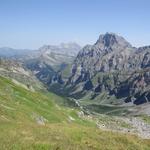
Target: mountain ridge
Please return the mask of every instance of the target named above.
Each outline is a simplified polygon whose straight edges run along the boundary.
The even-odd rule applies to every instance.
[[[81,99],[92,93],[88,98],[90,99],[94,99],[98,98],[101,93],[106,92],[109,97],[115,96],[115,97],[120,99],[120,103],[126,102],[130,102],[136,104],[141,104],[150,101],[149,93],[149,89],[150,81],[149,82],[150,75],[149,71],[150,63],[150,47],[148,46],[137,48],[134,47],[122,37],[115,34],[106,33],[105,35],[100,35],[98,41],[93,45],[86,45],[78,54],[73,63],[70,76],[65,86],[69,91],[70,89],[69,96],[76,98]],[[109,103],[112,103],[111,99]]]

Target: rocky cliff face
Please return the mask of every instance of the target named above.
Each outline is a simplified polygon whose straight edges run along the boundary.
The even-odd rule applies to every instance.
[[[70,96],[75,96],[80,94],[82,99],[88,92],[92,93],[89,98],[94,99],[103,92],[106,92],[110,96],[114,96],[118,99],[122,99],[126,102],[132,102],[136,104],[146,103],[144,102],[150,101],[150,46],[145,47],[137,48],[132,47],[130,43],[127,42],[124,38],[117,35],[113,33],[106,33],[105,35],[101,35],[97,41],[94,45],[88,45],[83,48],[78,54],[73,64],[72,69],[72,74],[67,82],[67,86],[75,90],[70,93]]]
[[[107,33],[108,34],[102,35],[101,35],[96,43],[92,46],[86,45],[79,53],[74,63],[73,68],[73,72],[75,75],[72,81],[76,81],[79,75],[80,77],[81,73],[83,76],[83,73],[88,74],[92,77],[95,73],[100,72],[108,72],[116,70],[120,70],[124,69],[129,68],[128,63],[127,63],[131,54],[135,51],[130,44],[123,39],[123,38],[116,35]]]

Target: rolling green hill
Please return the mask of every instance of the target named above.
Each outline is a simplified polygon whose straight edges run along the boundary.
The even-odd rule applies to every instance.
[[[10,79],[1,76],[0,79],[0,149],[5,150],[69,150],[106,150],[121,150],[125,149],[132,150],[148,150],[150,146],[150,140],[142,140],[135,136],[117,133],[112,132],[108,131],[103,131],[97,128],[95,121],[90,121],[80,117],[79,114],[80,110],[66,107],[58,104],[65,100],[64,99],[51,93],[38,91],[38,92],[32,90],[24,87],[22,84],[17,84]]]

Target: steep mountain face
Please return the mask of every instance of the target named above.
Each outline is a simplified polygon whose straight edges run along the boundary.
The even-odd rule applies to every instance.
[[[108,97],[114,97],[118,99],[122,99],[126,102],[132,102],[136,104],[146,103],[144,102],[150,101],[150,46],[145,47],[137,48],[132,47],[130,43],[127,42],[124,38],[112,33],[106,33],[105,35],[101,35],[97,41],[94,45],[87,45],[80,51],[75,60],[72,67],[72,74],[69,79],[66,86],[68,89],[72,89],[69,96],[72,96],[80,98],[86,97],[88,94],[88,98],[93,99],[99,99],[98,96],[105,92],[107,93]],[[106,103],[114,103],[110,101]]]
[[[134,53],[135,49],[131,48],[133,47],[121,37],[118,36],[114,34],[110,34],[108,33],[104,35],[101,35],[96,43],[92,46],[85,46],[82,51],[80,51],[74,63],[73,69],[73,73],[79,72],[79,77],[81,73],[89,74],[91,76],[98,72],[108,72],[116,70],[120,70],[124,69],[129,68],[127,63],[131,54]],[[75,75],[73,80],[71,81],[77,80],[78,76]]]

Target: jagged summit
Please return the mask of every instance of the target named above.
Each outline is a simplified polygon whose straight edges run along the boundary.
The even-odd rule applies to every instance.
[[[98,45],[106,47],[111,47],[119,45],[120,46],[124,48],[127,47],[131,47],[131,44],[124,39],[123,37],[118,35],[114,33],[110,33],[108,32],[105,34],[100,35],[98,40],[97,41],[95,45]]]
[[[102,34],[100,35],[98,40],[97,41],[94,45],[87,45],[78,53],[78,57],[80,57],[87,56],[85,57],[91,56],[95,58],[95,60],[94,61],[99,59],[105,55],[110,54],[109,57],[112,57],[118,59],[118,54],[120,54],[120,57],[126,59],[126,56],[129,56],[137,50],[137,48],[132,47],[132,45],[126,40],[121,36],[118,35],[114,33],[109,33],[107,32],[106,34]],[[107,59],[107,56],[106,57]],[[107,63],[107,60],[106,61]]]

